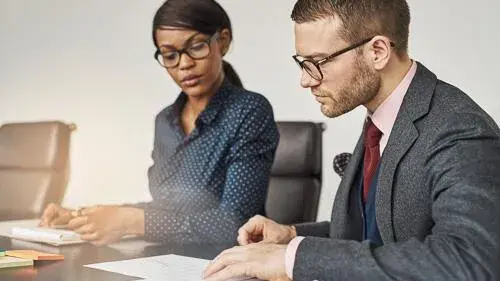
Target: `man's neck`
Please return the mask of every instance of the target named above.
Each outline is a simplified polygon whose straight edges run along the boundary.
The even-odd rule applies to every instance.
[[[393,92],[401,82],[404,78],[412,66],[413,62],[408,56],[404,56],[406,57],[400,59],[396,59],[389,63],[389,64],[381,75],[381,83],[379,91],[375,98],[365,105],[369,111],[373,113]]]

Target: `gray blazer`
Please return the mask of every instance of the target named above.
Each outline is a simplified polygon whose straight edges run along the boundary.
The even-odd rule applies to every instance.
[[[500,280],[500,130],[493,120],[465,94],[455,87],[437,79],[435,75],[419,63],[417,72],[407,92],[382,157],[376,197],[376,218],[384,245],[377,248],[366,242],[360,242],[362,229],[359,207],[354,204],[350,194],[357,174],[362,165],[363,151],[363,136],[360,137],[337,193],[333,208],[331,222],[297,225],[298,235],[311,236],[303,240],[297,251],[293,275],[295,281],[310,280],[330,280],[334,281],[353,280],[465,280]]]

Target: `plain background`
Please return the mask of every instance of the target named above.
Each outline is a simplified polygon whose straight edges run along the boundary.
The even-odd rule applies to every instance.
[[[151,24],[154,13],[163,1],[113,0],[88,0],[84,1],[64,0],[0,0],[0,123],[23,121],[58,120],[77,123],[78,129],[73,135],[71,180],[63,204],[72,207],[103,203],[135,202],[149,200],[146,171],[151,163],[150,155],[153,142],[153,124],[155,114],[175,99],[179,91],[164,71],[153,59],[154,48],[151,37]],[[321,114],[319,106],[308,91],[299,86],[300,72],[291,57],[294,53],[293,24],[289,16],[295,0],[219,0],[232,19],[235,40],[227,59],[236,69],[248,89],[264,94],[273,106],[276,120],[307,120],[325,123],[323,166],[324,181],[318,220],[328,219],[340,179],[331,168],[332,158],[338,153],[352,151],[360,132],[365,111],[362,107],[338,119],[328,119]],[[499,19],[500,1],[492,0],[465,1],[461,0],[409,0],[412,17],[410,41],[410,53],[413,58],[422,62],[442,79],[457,86],[466,92],[499,123],[500,107],[498,85],[500,59],[497,52],[500,41]]]

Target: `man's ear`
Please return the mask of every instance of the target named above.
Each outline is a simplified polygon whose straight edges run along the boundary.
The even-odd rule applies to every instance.
[[[228,51],[231,43],[232,37],[232,35],[229,29],[226,28],[222,30],[221,29],[219,38],[220,46],[220,50],[222,55],[224,56]]]
[[[384,69],[388,63],[392,54],[393,50],[391,44],[390,38],[383,36],[376,36],[369,42],[369,58],[371,62],[375,69],[380,70]]]

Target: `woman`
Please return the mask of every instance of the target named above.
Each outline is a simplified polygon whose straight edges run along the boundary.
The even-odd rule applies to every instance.
[[[155,141],[152,156],[154,163],[148,171],[149,186],[153,201],[145,204],[126,206],[101,206],[86,208],[77,212],[54,205],[49,205],[42,216],[41,226],[53,226],[64,224],[81,234],[83,239],[99,244],[111,243],[128,234],[143,235],[152,240],[177,243],[192,242],[205,242],[210,243],[235,242],[238,228],[252,216],[263,212],[270,172],[279,137],[271,106],[262,95],[244,90],[238,76],[229,64],[223,60],[232,40],[232,31],[229,17],[220,5],[212,0],[168,0],[158,9],[153,22],[153,40],[157,49],[155,57],[182,90],[176,101],[157,115],[155,126]]]

